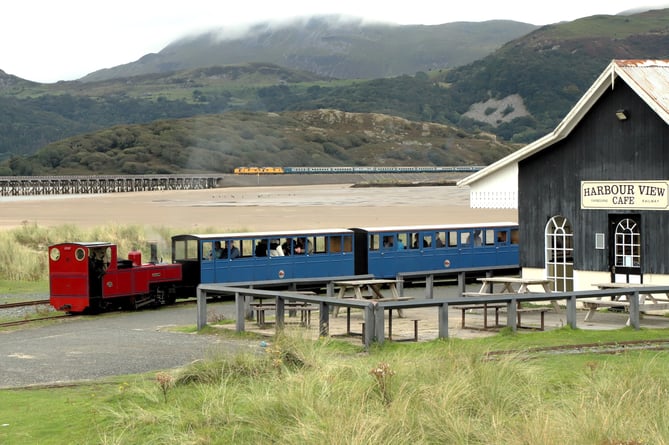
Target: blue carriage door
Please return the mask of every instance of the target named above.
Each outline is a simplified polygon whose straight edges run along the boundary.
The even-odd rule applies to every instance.
[[[457,267],[458,261],[458,239],[456,231],[441,231],[435,233],[435,251],[437,260],[435,264],[434,270],[447,269]]]
[[[216,283],[215,273],[215,269],[214,258],[215,254],[214,247],[214,241],[207,240],[209,241],[202,241],[200,244],[201,272],[201,283]]]
[[[519,265],[519,232],[517,228],[502,228],[495,231],[496,239],[497,253],[496,264],[499,265]]]
[[[269,262],[269,279],[289,279],[294,278],[294,271],[292,265],[291,255],[292,251],[292,238],[279,237],[270,239]]]
[[[474,244],[475,246],[474,237],[475,239],[474,230],[470,229],[458,230],[458,245],[459,259],[457,267],[461,268],[470,267],[475,266]]]
[[[353,237],[350,235],[333,234],[326,238],[327,250],[332,265],[329,272],[328,276],[346,276],[355,274],[352,251],[353,251]]]
[[[383,263],[384,258],[382,254],[383,243],[381,234],[377,233],[370,233],[365,241],[368,247],[368,254],[367,258],[368,262],[368,273],[373,275],[377,278],[380,278],[384,276]]]

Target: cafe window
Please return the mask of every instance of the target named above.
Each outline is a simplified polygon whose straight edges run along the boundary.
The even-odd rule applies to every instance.
[[[640,233],[638,224],[632,219],[627,218],[619,222],[615,230],[615,265],[619,267],[640,267],[641,252]]]

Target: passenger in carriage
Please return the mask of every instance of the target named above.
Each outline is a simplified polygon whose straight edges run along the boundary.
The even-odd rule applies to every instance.
[[[481,230],[475,230],[474,235],[474,246],[478,246],[477,247],[482,245],[482,237]]]
[[[284,256],[292,255],[291,254],[291,249],[294,248],[294,242],[291,238],[287,238],[286,240],[281,246]]]
[[[213,257],[216,259],[220,259],[227,258],[227,249],[223,249],[221,246],[221,242],[219,241],[215,241],[214,246]]]
[[[240,254],[240,252],[238,248],[234,245],[234,242],[231,242],[230,253],[230,259],[234,259],[239,258]],[[227,248],[227,241],[226,243],[226,250]]]
[[[294,247],[294,252],[297,254],[310,254],[312,253],[312,249],[311,242],[306,238],[298,238],[298,239]]]
[[[263,257],[267,256],[267,240],[263,239],[259,241],[258,242],[255,249],[255,256],[258,257]]]
[[[384,249],[392,249],[393,247],[393,236],[384,236],[383,239],[383,245]]]
[[[306,250],[304,240],[303,238],[298,238],[294,245],[294,249],[295,254],[305,254]]]
[[[415,233],[413,239],[413,241],[412,248],[415,249],[419,248],[420,242],[418,233]],[[427,247],[429,247],[429,243],[427,242],[424,238],[422,244],[424,248]]]
[[[283,249],[281,245],[280,240],[273,240],[270,244],[270,256],[274,257],[275,256],[284,256],[284,254]]]

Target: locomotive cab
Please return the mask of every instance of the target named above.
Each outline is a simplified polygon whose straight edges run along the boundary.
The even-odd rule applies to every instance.
[[[66,243],[49,246],[50,303],[55,309],[72,313],[80,313],[86,311],[95,312],[111,308],[136,308],[146,305],[156,305],[172,303],[176,298],[175,288],[182,278],[181,264],[157,264],[153,262],[142,264],[141,253],[137,251],[131,251],[128,255],[128,259],[118,259],[117,245],[102,242],[90,243]],[[155,255],[152,250],[152,260]]]
[[[70,312],[81,312],[90,307],[98,306],[103,296],[103,277],[111,264],[116,262],[117,251],[116,246],[109,243],[97,242],[93,243],[66,243],[49,246],[49,260],[50,300],[52,305],[58,310]]]

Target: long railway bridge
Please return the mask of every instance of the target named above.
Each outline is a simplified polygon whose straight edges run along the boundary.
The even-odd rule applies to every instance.
[[[106,175],[74,176],[0,176],[0,196],[60,195],[67,194],[93,194],[150,191],[171,190],[187,190],[206,189],[220,187],[224,176],[207,174],[193,175]]]

